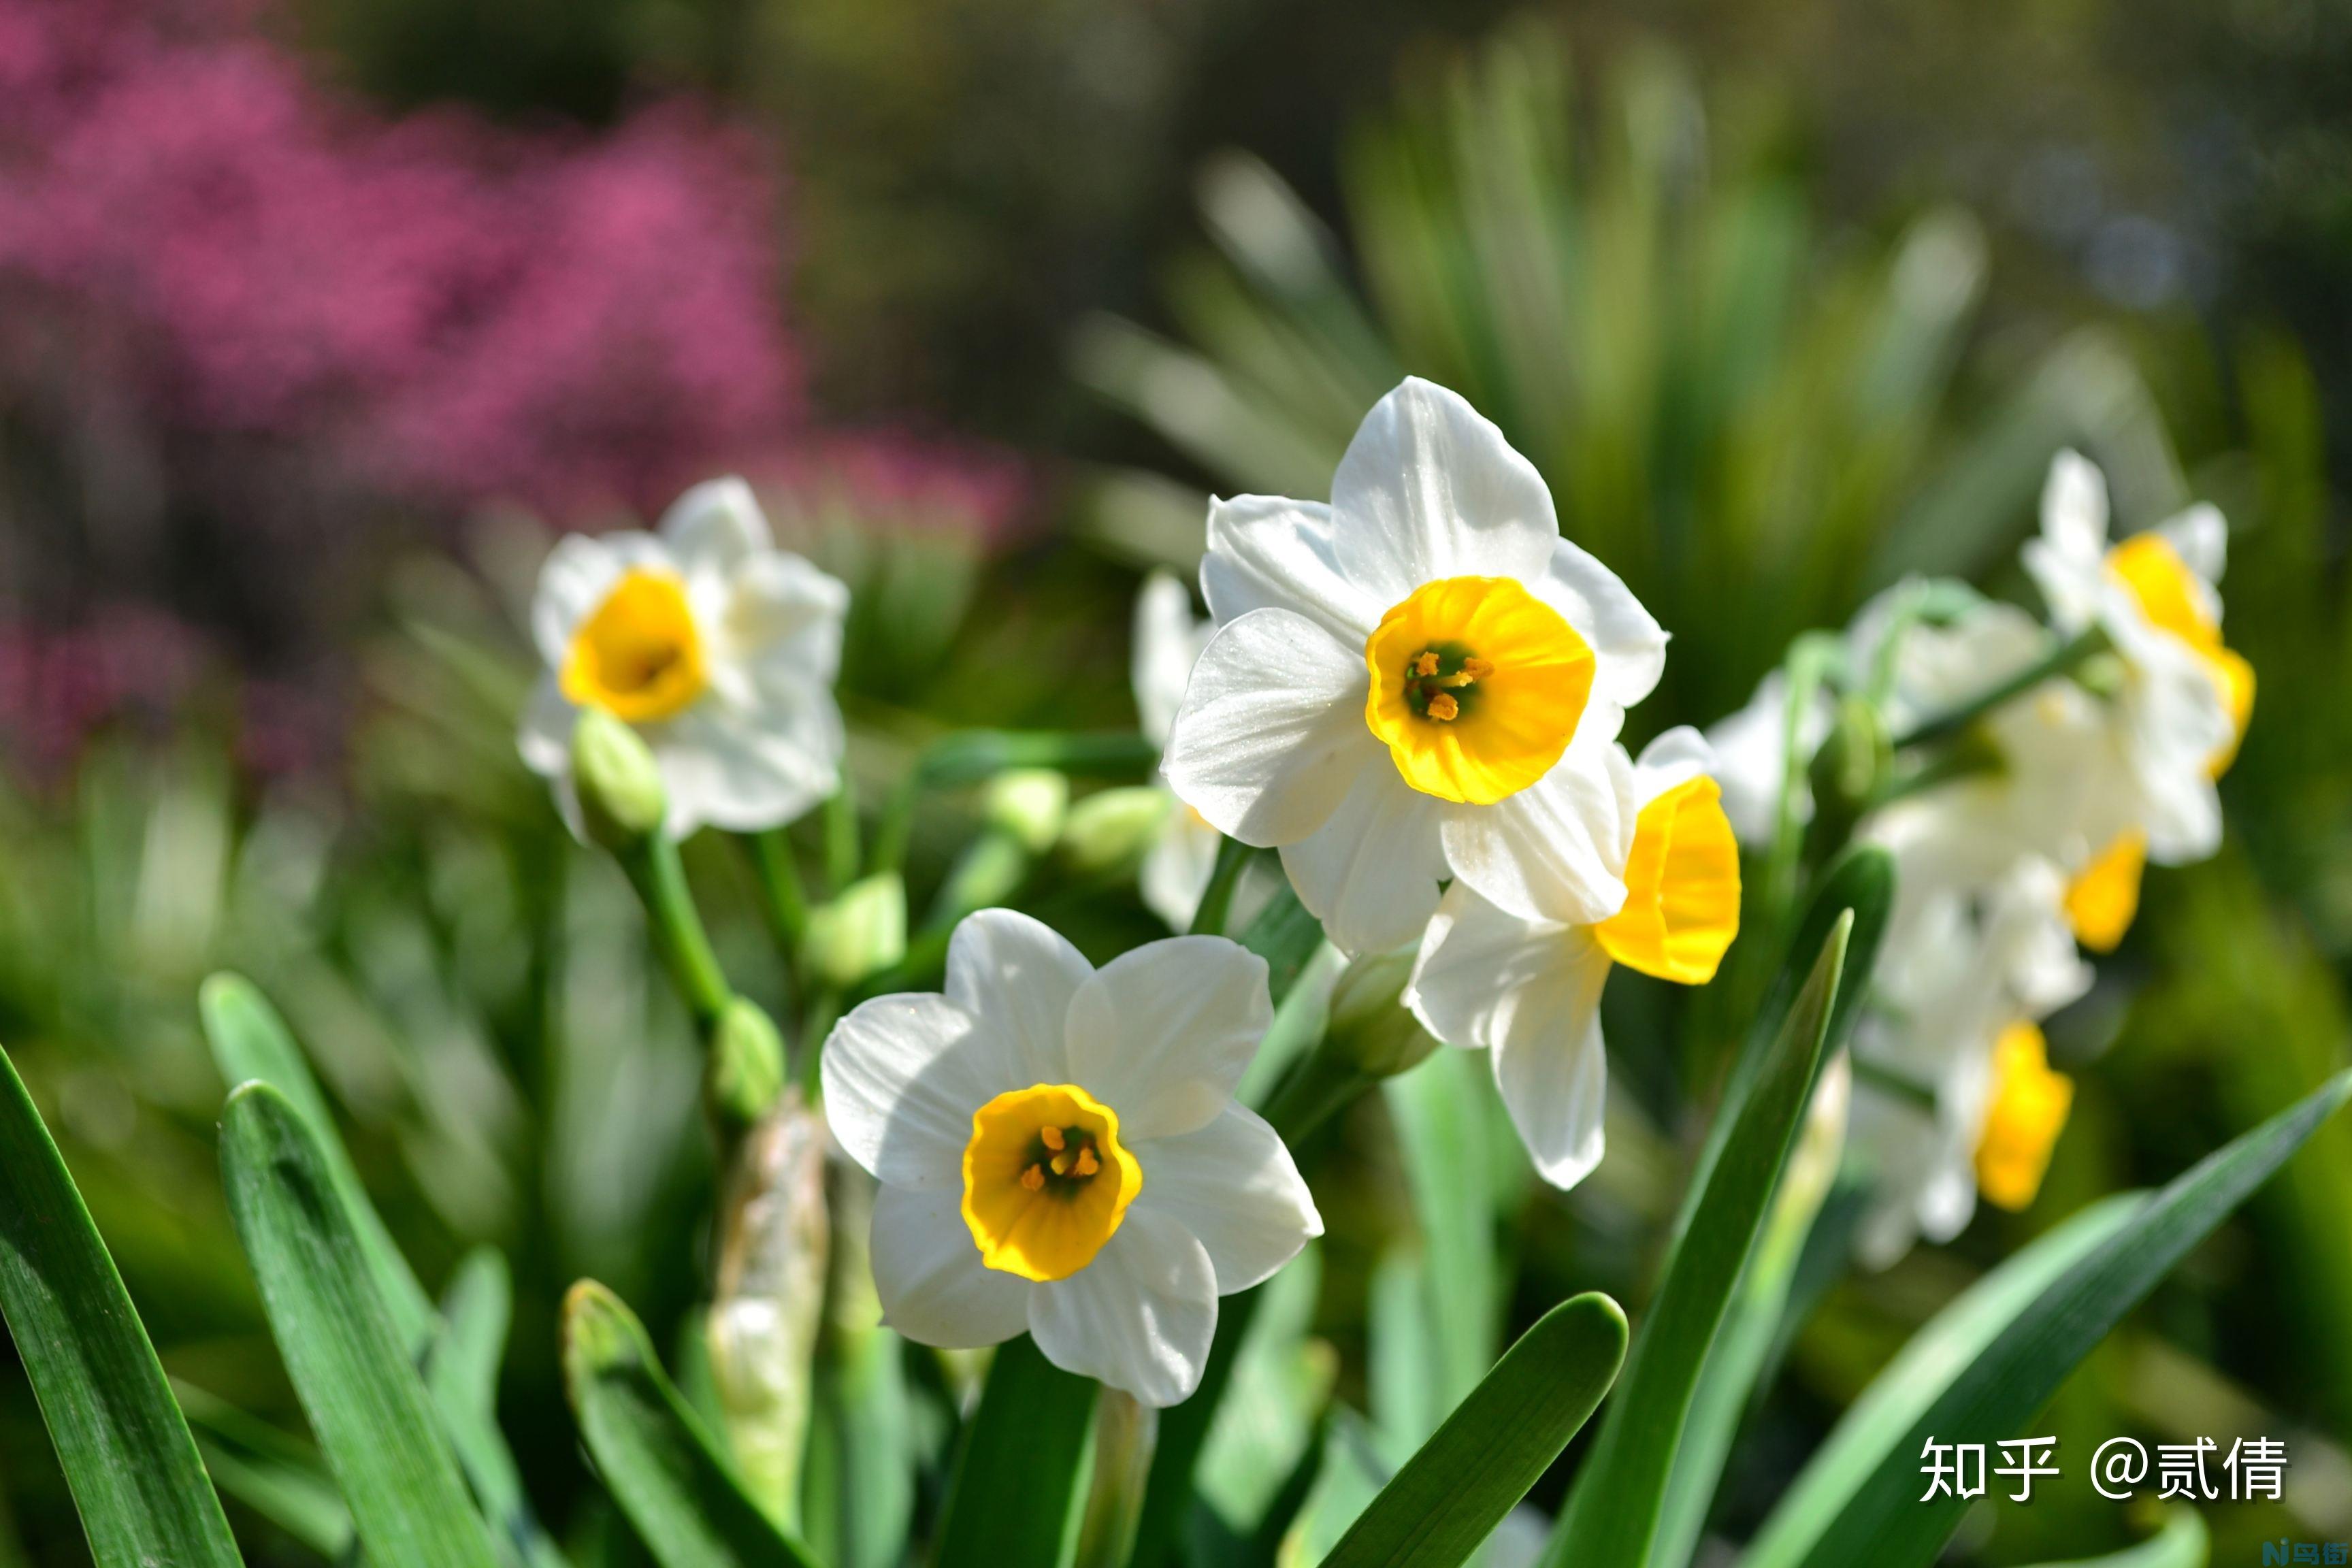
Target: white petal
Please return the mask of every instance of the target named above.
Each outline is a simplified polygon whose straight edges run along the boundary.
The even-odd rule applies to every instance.
[[[2069,448],[2054,456],[2041,499],[2041,535],[2062,554],[2074,561],[2099,561],[2105,554],[2109,525],[2109,506],[2105,480],[2095,464]]]
[[[1645,746],[1633,765],[1633,795],[1636,810],[1666,791],[1695,777],[1715,774],[1717,764],[1715,752],[1706,737],[1691,726],[1677,726],[1658,735]]]
[[[1174,574],[1160,569],[1150,574],[1138,596],[1133,616],[1131,649],[1131,681],[1142,733],[1164,747],[1209,628],[1195,619],[1190,590]]]
[[[1392,601],[1378,601],[1345,574],[1339,563],[1331,508],[1321,503],[1246,494],[1211,504],[1207,527],[1208,546],[1201,574],[1203,594],[1213,619],[1223,625],[1258,608],[1280,607],[1308,616],[1346,645],[1361,646]]]
[[[543,664],[551,670],[561,670],[568,658],[576,629],[602,603],[626,569],[626,562],[614,545],[619,535],[604,539],[569,533],[558,542],[542,565],[531,606],[533,637]]]
[[[1613,572],[1564,537],[1554,542],[1547,571],[1528,584],[1531,590],[1562,615],[1595,653],[1594,696],[1627,708],[1639,702],[1653,691],[1664,668],[1668,635]]]
[[[723,657],[749,664],[761,685],[782,685],[805,691],[829,688],[837,675],[849,593],[845,584],[798,555],[768,550],[749,558],[729,575],[715,623]]]
[[[1069,1278],[1040,1286],[1030,1297],[1029,1327],[1041,1352],[1058,1367],[1123,1389],[1147,1404],[1163,1407],[1183,1401],[1199,1384],[1213,1338],[1217,1313],[1215,1273],[1204,1247],[1172,1217],[1139,1205],[1129,1208],[1119,1229],[1087,1267]]]
[[[670,506],[659,523],[659,532],[670,547],[682,572],[691,579],[706,575],[724,578],[752,555],[772,550],[772,534],[751,488],[740,478],[730,476],[693,486]]]
[[[951,936],[946,969],[946,996],[982,1023],[998,1038],[1012,1080],[1001,1087],[1007,1089],[1070,1082],[1073,1074],[1065,1039],[1072,1002],[1094,972],[1086,958],[1060,934],[1031,916],[1003,909],[985,909],[962,919]]]
[[[1208,1124],[1181,1136],[1155,1140],[1136,1151],[1146,1177],[1136,1205],[1169,1215],[1202,1245],[1213,1267],[1218,1295],[1226,1295],[1255,1286],[1272,1275],[1323,1230],[1322,1220],[1287,1148],[1267,1121],[1243,1106],[1229,1104]]]
[[[2189,569],[2207,585],[2218,584],[2225,572],[2227,549],[2227,523],[2220,510],[2209,503],[2197,503],[2159,526],[2158,531],[2174,548]]]
[[[1447,869],[1440,842],[1441,802],[1407,786],[1384,752],[1360,772],[1342,802],[1316,833],[1282,849],[1282,863],[1302,904],[1323,922],[1330,942],[1350,954],[1397,947],[1415,938],[1437,904],[1437,884]]]
[[[580,710],[562,695],[558,679],[551,673],[542,675],[534,686],[519,727],[518,749],[527,766],[541,776],[561,777],[569,772],[572,736]]]
[[[1386,609],[1428,581],[1461,575],[1505,576],[1531,584],[1546,573],[1559,533],[1551,496],[1533,464],[1511,447],[1498,428],[1456,394],[1419,378],[1408,378],[1376,405],[1361,424],[1333,477],[1336,560],[1340,575]]]
[[[1178,795],[1223,832],[1259,847],[1297,842],[1321,826],[1339,803],[1357,773],[1372,763],[1394,772],[1362,716],[1369,677],[1360,652],[1344,648],[1315,623],[1286,610],[1260,608],[1222,627],[1201,656],[1170,739],[1162,771]]]
[[[824,1046],[821,1067],[824,1114],[837,1142],[859,1164],[886,1184],[918,1189],[961,1188],[962,1152],[973,1135],[973,1112],[997,1094],[1018,1087],[994,1036],[955,1003],[936,994],[895,994],[866,1001],[837,1024]]]
[[[1709,728],[1707,738],[1717,760],[1713,773],[1723,791],[1722,803],[1740,842],[1754,848],[1768,844],[1775,832],[1789,750],[1790,697],[1784,674],[1777,668],[1767,675],[1745,707]],[[1799,751],[1809,755],[1825,735],[1831,715],[1827,695],[1816,691],[1810,706],[1796,719]],[[1794,790],[1798,821],[1809,821],[1811,811],[1810,790],[1801,770]]]
[[[1147,943],[1114,959],[1087,979],[1067,1008],[1066,1047],[1073,1079],[1118,1112],[1122,1138],[1147,1140],[1192,1132],[1212,1121],[1226,1105],[1272,1019],[1265,960],[1223,937],[1184,935]]]
[[[960,1187],[918,1191],[885,1184],[876,1195],[871,1227],[871,1266],[886,1326],[917,1342],[942,1348],[973,1348],[1002,1343],[1026,1330],[1032,1283],[1019,1277],[987,1268],[961,1215]]]
[[[1222,836],[1190,809],[1171,800],[1171,810],[1145,858],[1139,873],[1139,890],[1145,904],[1175,931],[1189,929],[1212,875]]]
[[[1455,875],[1492,902],[1522,918],[1586,925],[1607,919],[1622,907],[1627,892],[1621,877],[1633,827],[1622,787],[1631,782],[1613,756],[1614,744],[1590,745],[1581,733],[1565,756],[1538,783],[1490,805],[1448,805],[1443,816],[1444,857]]]
[[[1538,1030],[1514,1025],[1492,1057],[1496,1087],[1538,1173],[1553,1185],[1568,1189],[1591,1173],[1603,1156],[1607,1071],[1598,1003],[1608,966],[1604,961],[1577,968],[1557,984],[1525,999],[1528,1012],[1551,1016],[1557,1025]]]
[[[764,704],[740,710],[710,696],[667,722],[644,731],[659,763],[669,796],[665,832],[680,840],[705,825],[737,832],[759,831],[794,821],[838,788],[838,763],[844,742],[840,716],[829,692],[818,691],[800,704]]]

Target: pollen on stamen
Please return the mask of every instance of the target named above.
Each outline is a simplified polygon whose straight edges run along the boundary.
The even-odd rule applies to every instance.
[[[1413,661],[1412,673],[1424,678],[1435,675],[1438,671],[1440,663],[1438,656],[1434,651],[1423,651]]]
[[[1039,1135],[1041,1141],[1049,1151],[1058,1152],[1066,1147],[1066,1139],[1063,1130],[1055,1126],[1048,1125],[1041,1129]]]
[[[1426,711],[1430,719],[1441,721],[1450,721],[1459,715],[1459,704],[1451,694],[1441,691],[1431,696],[1428,700]]]
[[[1491,661],[1474,657],[1465,658],[1459,673],[1472,682],[1485,679],[1493,673],[1494,666]]]
[[[1101,1167],[1095,1152],[1090,1147],[1079,1150],[1074,1168],[1076,1175],[1083,1177],[1089,1177],[1097,1173]]]
[[[1042,1165],[1033,1164],[1024,1170],[1019,1179],[1021,1186],[1032,1193],[1039,1192],[1045,1186],[1045,1175]]]

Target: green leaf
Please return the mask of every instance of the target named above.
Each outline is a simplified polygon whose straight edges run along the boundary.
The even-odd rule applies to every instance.
[[[1916,1332],[1846,1412],[1767,1519],[1742,1558],[1742,1568],[1794,1568],[1888,1458],[1919,1416],[1948,1391],[1991,1342],[2066,1271],[2116,1234],[2146,1203],[2146,1194],[2127,1192],[2089,1205],[2022,1248],[1958,1296]]]
[[[497,1422],[497,1384],[511,1316],[511,1284],[507,1261],[498,1250],[484,1245],[464,1257],[445,1294],[423,1368],[439,1420],[478,1503],[512,1557],[533,1568],[560,1568],[566,1562],[531,1510],[518,1468]]]
[[[1285,1003],[1304,969],[1323,945],[1323,931],[1319,921],[1303,907],[1286,879],[1280,889],[1256,912],[1236,939],[1243,947],[1265,959],[1268,963],[1270,999],[1278,1006]]]
[[[1542,1475],[1606,1394],[1623,1360],[1628,1331],[1622,1312],[1608,1296],[1590,1292],[1553,1308],[1520,1338],[1377,1497],[1325,1560],[1326,1568],[1454,1568],[1470,1556]]]
[[[175,1382],[173,1388],[191,1426],[208,1472],[221,1491],[250,1509],[331,1562],[341,1562],[352,1551],[355,1537],[350,1513],[315,1447],[192,1385]]]
[[[0,1304],[57,1450],[99,1568],[140,1568],[158,1563],[196,1568],[239,1563],[225,1517],[143,1328],[81,1198],[11,1060],[0,1052]]]
[[[251,1265],[287,1370],[352,1512],[359,1538],[373,1568],[490,1568],[498,1559],[435,1415],[429,1395],[398,1339],[320,1140],[287,1096],[267,1083],[248,1082],[229,1095],[220,1135],[223,1177],[233,1221]]]
[[[2210,1533],[2200,1513],[2192,1508],[2181,1507],[2170,1510],[2164,1526],[2156,1536],[2126,1550],[2092,1559],[2044,1563],[2036,1568],[2207,1568],[2210,1553]]]
[[[2219,1225],[2352,1096],[2352,1069],[2347,1069],[2294,1106],[2231,1142],[2168,1184],[2135,1212],[2122,1229],[2044,1289],[1894,1444],[1874,1473],[1824,1530],[1803,1562],[1822,1568],[1867,1561],[1876,1568],[1897,1568],[1931,1562],[1957,1525],[1962,1508],[1955,1499],[1917,1501],[1920,1454],[1930,1435],[1989,1443],[2017,1434],[2074,1368],[2187,1252]]]
[[[1412,1444],[1427,1436],[1440,1417],[1469,1395],[1495,1363],[1502,1321],[1501,1279],[1495,1247],[1495,1195],[1491,1183],[1465,1177],[1486,1167],[1484,1108],[1488,1063],[1466,1051],[1439,1049],[1413,1069],[1386,1080],[1382,1087],[1405,1166],[1424,1263],[1422,1272],[1429,1312],[1429,1345],[1435,1354],[1428,1426],[1403,1435]]]
[[[752,1568],[756,1565],[814,1568],[802,1546],[782,1533],[745,1491],[714,1439],[664,1373],[641,1322],[615,1295],[593,1280],[574,1284],[565,1300],[563,1356],[570,1395],[585,1443],[608,1489],[663,1568]]]
[[[205,981],[199,992],[199,1013],[206,1040],[226,1089],[257,1080],[274,1087],[306,1119],[356,1234],[401,1343],[414,1355],[421,1354],[436,1330],[432,1303],[369,1198],[304,1052],[278,1011],[254,984],[232,973],[217,973]]]
[[[1026,1334],[997,1347],[978,1410],[966,1428],[942,1516],[932,1568],[1053,1568],[1059,1562],[1087,1449],[1097,1384],[1052,1365]]]
[[[1703,1163],[1694,1184],[1696,1193],[1632,1356],[1622,1394],[1612,1405],[1545,1555],[1549,1564],[1636,1564],[1644,1561],[1658,1523],[1674,1459],[1706,1353],[1757,1239],[1809,1099],[1831,1019],[1853,916],[1850,910],[1838,915],[1807,978],[1736,1106],[1736,1119],[1713,1162]]]

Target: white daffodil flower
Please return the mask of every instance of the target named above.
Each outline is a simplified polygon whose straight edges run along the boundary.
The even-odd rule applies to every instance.
[[[2063,906],[2065,879],[2047,861],[2025,859],[1982,898],[1948,889],[1898,910],[1881,949],[1871,1005],[1855,1031],[1852,1143],[1875,1173],[1877,1192],[1857,1237],[1858,1255],[1872,1268],[1891,1265],[1920,1237],[1946,1242],[1966,1228],[1979,1194],[2000,1206],[2021,1210],[2034,1196],[2071,1104],[2072,1081],[2049,1068],[2038,1021],[2087,990],[2091,973],[2077,955]]]
[[[1184,1400],[1199,1383],[1215,1327],[1218,1298],[1266,1279],[1323,1228],[1313,1202],[1279,1136],[1233,1094],[1271,1018],[1265,962],[1223,938],[1180,936],[1137,948],[1097,970],[1058,933],[1018,912],[988,909],[964,919],[951,936],[944,994],[890,994],[864,1003],[835,1028],[821,1058],[825,1112],[839,1143],[881,1184],[872,1216],[871,1259],[886,1324],[935,1347],[981,1347],[1029,1332],[1048,1360],[1162,1407]]]
[[[1792,716],[1799,755],[1809,758],[1827,735],[1833,711],[1829,695],[1817,689],[1802,712],[1791,716],[1788,678],[1778,667],[1767,674],[1745,707],[1712,725],[1705,734],[1715,758],[1711,772],[1722,791],[1722,806],[1740,843],[1760,849],[1769,845],[1775,834],[1787,770]],[[1812,805],[1810,785],[1801,770],[1795,783],[1795,805],[1800,824],[1810,821]]]
[[[551,781],[567,823],[583,832],[569,759],[572,725],[583,708],[599,708],[637,729],[658,761],[667,797],[667,834],[681,838],[705,824],[746,832],[787,823],[836,789],[845,732],[831,687],[839,667],[847,589],[800,556],[778,550],[749,486],[731,478],[694,487],[671,507],[656,531],[565,537],[541,568],[531,627],[545,669],[526,710],[518,742],[527,765]]]
[[[1250,845],[1278,847],[1295,889],[1337,945],[1353,953],[1394,947],[1414,939],[1437,906],[1439,880],[1450,876],[1522,918],[1543,918],[1538,889],[1572,893],[1577,919],[1602,921],[1623,904],[1624,888],[1603,850],[1622,834],[1607,757],[1626,708],[1652,690],[1664,667],[1665,635],[1614,574],[1559,534],[1551,497],[1535,468],[1459,395],[1409,378],[1369,413],[1335,473],[1330,505],[1248,495],[1212,505],[1202,585],[1218,629],[1197,665],[1162,764],[1175,793],[1218,829]]]
[[[1142,733],[1164,750],[1196,661],[1215,629],[1213,620],[1194,617],[1190,589],[1171,574],[1158,570],[1147,578],[1134,612],[1131,678]],[[1170,793],[1170,809],[1139,868],[1139,886],[1145,905],[1177,931],[1189,927],[1213,874],[1221,835],[1198,814]]]
[[[1447,891],[1424,934],[1403,1000],[1432,1036],[1461,1047],[1488,1050],[1500,1095],[1539,1173],[1556,1186],[1569,1188],[1591,1172],[1602,1156],[1606,1065],[1599,1007],[1607,974],[1616,963],[1686,985],[1707,983],[1737,932],[1739,911],[1738,849],[1710,771],[1715,758],[1698,731],[1680,727],[1654,740],[1636,763],[1612,744],[1612,778],[1621,800],[1619,837],[1603,847],[1607,864],[1630,889],[1623,907],[1605,921],[1528,920],[1501,910],[1459,879]],[[1562,889],[1560,908],[1573,908],[1575,889]]]
[[[2096,626],[2109,639],[2119,676],[2111,715],[2137,784],[2147,853],[2161,864],[2176,864],[2204,858],[2218,846],[2221,821],[2214,781],[2232,759],[2253,703],[2254,679],[2251,665],[2221,643],[2218,582],[2225,563],[2226,525],[2218,510],[2200,504],[2158,527],[2108,545],[2108,495],[2099,469],[2074,452],[2062,452],[2053,462],[2042,496],[2041,534],[2025,544],[2021,559],[2044,596],[2054,626],[2069,637]]]

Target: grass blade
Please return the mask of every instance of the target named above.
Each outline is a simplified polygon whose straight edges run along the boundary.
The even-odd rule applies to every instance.
[[[641,1323],[620,1300],[601,1284],[584,1280],[573,1285],[565,1300],[563,1353],[568,1388],[586,1445],[606,1486],[663,1568],[815,1568],[803,1548],[782,1533],[745,1491],[709,1432],[663,1371]]]
[[[1058,1564],[1088,1441],[1097,1384],[1053,1366],[1026,1334],[997,1347],[978,1410],[967,1428],[943,1514],[932,1568],[1054,1568]]]
[[[1895,1449],[1897,1441],[2011,1321],[2066,1271],[2116,1234],[2146,1201],[2146,1194],[2127,1192],[2089,1205],[2022,1248],[1952,1300],[1917,1331],[1851,1406],[1781,1499],[1742,1557],[1742,1568],[1794,1568]]]
[[[344,1561],[354,1549],[354,1533],[349,1511],[314,1447],[192,1385],[175,1382],[173,1388],[191,1426],[206,1468],[221,1492],[260,1515],[331,1563]]]
[[[1644,1562],[1657,1526],[1673,1462],[1706,1354],[1760,1230],[1807,1104],[1828,1030],[1853,915],[1839,915],[1736,1110],[1736,1120],[1712,1165],[1703,1167],[1686,1226],[1678,1240],[1625,1373],[1622,1393],[1612,1405],[1545,1555],[1548,1564],[1638,1564]]]
[[[268,1316],[292,1383],[352,1512],[358,1536],[373,1568],[493,1568],[499,1559],[436,1421],[429,1395],[398,1339],[320,1141],[291,1100],[268,1083],[248,1082],[229,1095],[220,1135],[223,1177],[233,1220],[258,1283]]]
[[[1326,1568],[1453,1568],[1467,1560],[1551,1464],[1606,1394],[1623,1360],[1628,1332],[1622,1310],[1607,1296],[1591,1292],[1555,1307],[1524,1334],[1379,1494],[1325,1560]]]
[[[2036,1568],[2207,1568],[2210,1554],[2210,1534],[2200,1514],[2193,1508],[2182,1507],[2171,1510],[2163,1528],[2151,1539],[2122,1551],[2093,1559],[2040,1563]]]
[[[2121,1229],[2042,1291],[1893,1445],[1877,1469],[1829,1523],[1802,1562],[1816,1568],[1868,1561],[1876,1568],[1898,1568],[1932,1562],[1958,1522],[1962,1508],[1955,1499],[1916,1501],[1919,1456],[1930,1434],[1965,1434],[1969,1441],[1991,1441],[2018,1433],[2072,1370],[2171,1268],[2286,1161],[2352,1094],[2352,1069],[2347,1069],[2289,1109],[2232,1141],[2163,1188],[2133,1213]]]
[[[240,1563],[218,1500],[150,1342],[61,1157],[10,1060],[0,1052],[0,1304],[42,1411],[99,1568],[139,1568],[154,1563],[217,1568]]]

